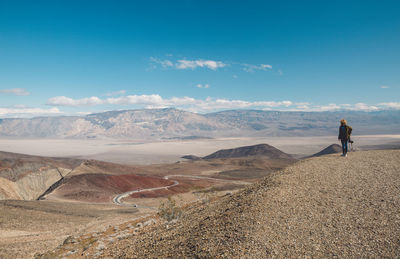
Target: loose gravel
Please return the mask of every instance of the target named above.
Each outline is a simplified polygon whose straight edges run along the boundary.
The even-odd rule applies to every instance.
[[[103,250],[101,257],[124,258],[280,258],[384,258],[400,258],[400,151],[387,150],[385,151],[369,151],[349,153],[347,158],[335,155],[312,158],[295,164],[282,171],[273,174],[235,194],[201,205],[192,206],[185,210],[181,218],[174,223],[149,226],[139,235],[127,237],[115,242]]]

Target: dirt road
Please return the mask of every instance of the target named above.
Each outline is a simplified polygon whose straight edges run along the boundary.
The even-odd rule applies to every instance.
[[[142,207],[142,206],[135,204],[126,204],[122,202],[122,199],[127,197],[135,193],[139,193],[144,192],[166,189],[179,185],[179,183],[177,180],[173,180],[173,184],[165,186],[143,189],[137,189],[120,194],[117,195],[112,199],[113,203],[117,204],[117,205],[133,207],[138,208]],[[220,179],[208,177],[201,176],[187,175],[169,175],[164,177],[164,179],[174,178],[179,177],[196,179],[209,180],[239,184],[249,184],[248,182],[233,180]],[[144,207],[147,208],[151,208],[149,207]]]
[[[120,194],[117,195],[112,199],[113,203],[117,204],[118,205],[128,206],[139,207],[137,204],[124,204],[121,200],[135,193],[146,192],[150,191],[154,191],[158,190],[167,189],[174,186],[178,185],[179,183],[178,181],[174,181],[174,183],[170,185],[166,186],[158,187],[143,189],[138,189],[130,191]],[[167,177],[166,179],[168,179]]]

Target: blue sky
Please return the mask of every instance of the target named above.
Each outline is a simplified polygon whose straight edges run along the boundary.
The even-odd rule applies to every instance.
[[[318,111],[344,109],[363,110],[400,109],[400,3],[396,1],[187,1],[10,1],[0,0],[0,117],[17,117],[53,114],[81,114],[109,110],[172,107],[203,113],[226,109],[250,109]]]

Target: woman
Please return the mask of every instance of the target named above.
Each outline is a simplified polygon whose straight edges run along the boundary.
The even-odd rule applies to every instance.
[[[343,118],[340,122],[339,133],[338,139],[341,140],[343,156],[347,157],[348,146],[349,136],[349,128],[351,128],[347,125],[347,121],[344,119]]]

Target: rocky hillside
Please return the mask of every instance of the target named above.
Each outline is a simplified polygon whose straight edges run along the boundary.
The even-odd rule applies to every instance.
[[[400,133],[400,111],[360,112],[287,112],[271,111],[237,110],[206,114],[198,114],[169,108],[163,109],[113,111],[88,115],[80,117],[75,116],[41,117],[29,119],[0,119],[0,137],[7,138],[17,137],[22,138],[109,138],[152,139],[189,139],[218,137],[241,136],[251,137],[260,136],[307,136],[336,134],[339,120],[345,118],[350,122],[354,130],[354,134],[387,134]]]
[[[111,236],[106,238],[108,232],[94,235],[82,240],[90,241],[91,245],[78,249],[80,242],[67,243],[46,255],[50,256],[68,254],[84,257],[157,258],[177,257],[188,258],[296,258],[300,257],[319,258],[400,258],[400,223],[399,219],[400,197],[398,193],[400,186],[400,151],[365,151],[350,153],[347,159],[336,154],[311,158],[297,163],[277,173],[269,175],[261,181],[233,195],[228,195],[205,204],[195,204],[185,209],[180,219],[176,222],[155,224],[129,232],[129,228],[114,228],[114,232],[120,229],[121,234],[113,233],[119,239],[108,242]],[[41,255],[37,258],[48,258]]]
[[[214,159],[229,158],[248,157],[255,156],[264,157],[270,159],[293,159],[290,155],[285,153],[274,147],[267,144],[257,144],[259,145],[247,146],[230,149],[220,150],[207,156],[203,157],[203,159]]]
[[[82,162],[76,159],[51,158],[45,157],[33,156],[4,152],[0,152],[0,200],[6,199],[25,200],[33,200],[39,198],[48,188],[62,179]]]

